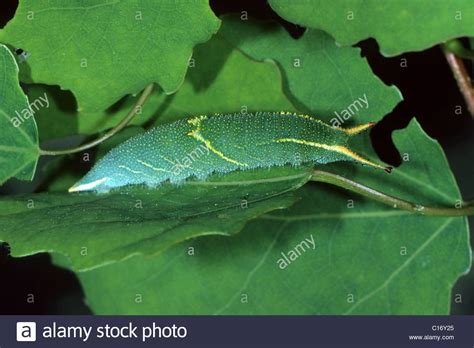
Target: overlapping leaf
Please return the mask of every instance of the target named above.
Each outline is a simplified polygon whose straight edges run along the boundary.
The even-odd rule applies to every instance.
[[[42,83],[59,85],[64,89],[72,90],[78,100],[79,108],[92,111],[105,109],[126,94],[137,92],[151,82],[157,82],[167,94],[174,93],[182,83],[187,69],[193,46],[206,41],[218,30],[219,22],[205,1],[166,0],[157,2],[152,0],[131,0],[127,1],[109,0],[89,0],[81,1],[58,0],[46,1],[25,0],[20,2],[15,16],[0,33],[0,41],[26,50],[29,54],[24,71],[24,78],[26,82]]]
[[[45,251],[62,253],[71,259],[73,269],[79,270],[92,268],[137,254],[156,254],[175,244],[194,237],[213,234],[232,234],[238,232],[246,222],[266,212],[288,206],[296,200],[291,192],[306,182],[311,174],[307,169],[280,168],[276,170],[238,173],[204,182],[191,182],[181,186],[166,184],[154,190],[147,188],[136,188],[103,195],[88,194],[76,195],[54,193],[11,197],[0,200],[0,240],[9,242],[14,256],[23,256]]]
[[[20,87],[18,79],[18,67],[12,54],[6,46],[0,44],[0,160],[0,185],[10,178],[14,177],[25,180],[31,180],[34,175],[39,154],[37,129],[34,117],[34,111],[37,110],[36,105],[30,107],[28,100]]]
[[[308,112],[336,126],[347,125],[379,120],[386,114],[390,112],[401,99],[400,93],[395,86],[387,87],[373,72],[365,59],[360,57],[360,49],[349,47],[339,48],[332,38],[324,32],[317,30],[307,30],[299,40],[293,39],[282,27],[273,22],[263,23],[257,23],[253,21],[243,21],[236,17],[229,16],[224,19],[219,35],[234,46],[238,48],[251,57],[260,61],[275,61],[281,69],[284,80],[285,94],[303,111]]]
[[[289,21],[310,28],[321,29],[333,36],[340,45],[351,45],[368,38],[376,38],[383,55],[392,56],[405,52],[422,50],[456,37],[474,36],[473,20],[474,16],[474,7],[471,0],[448,1],[440,0],[420,0],[416,1],[404,0],[390,1],[368,0],[338,0],[334,1],[316,0],[300,0],[296,1],[278,0],[269,0],[271,7],[282,17]]]

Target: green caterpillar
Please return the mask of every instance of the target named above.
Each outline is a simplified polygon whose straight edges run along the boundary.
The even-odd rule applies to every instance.
[[[310,162],[322,164],[339,161],[353,161],[390,172],[391,168],[374,163],[354,152],[348,146],[348,140],[353,136],[371,127],[376,123],[369,123],[350,128],[335,128],[310,116],[287,112],[259,112],[244,114],[233,114],[193,117],[157,127],[145,133],[132,138],[112,150],[98,162],[86,176],[69,189],[69,192],[85,191],[106,192],[112,189],[128,185],[144,185],[155,187],[166,181],[177,184],[193,177],[202,180],[215,173],[228,173],[234,171],[288,165],[296,166]]]

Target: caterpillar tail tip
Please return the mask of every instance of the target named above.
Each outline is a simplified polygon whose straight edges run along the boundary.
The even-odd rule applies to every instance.
[[[342,129],[346,134],[351,135],[359,134],[360,133],[366,131],[366,130],[371,128],[377,124],[377,122],[370,122],[362,124],[349,128]]]
[[[388,166],[384,168],[384,171],[389,174],[392,173],[393,169],[393,167],[389,166]]]

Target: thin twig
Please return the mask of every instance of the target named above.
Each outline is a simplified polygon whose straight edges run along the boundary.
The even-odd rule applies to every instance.
[[[469,75],[466,70],[463,60],[450,50],[443,46],[443,51],[447,61],[457,82],[459,88],[465,100],[468,110],[474,119],[474,89],[471,82]]]
[[[359,194],[392,207],[392,208],[404,210],[423,215],[442,216],[461,216],[474,215],[474,202],[472,201],[465,203],[458,208],[456,207],[430,207],[408,201],[395,197],[386,194],[343,177],[339,175],[319,170],[314,170],[311,180],[314,181],[328,183]]]
[[[100,144],[111,137],[116,134],[126,126],[133,118],[137,114],[138,110],[142,107],[151,93],[153,89],[153,84],[149,84],[143,91],[135,104],[125,117],[113,128],[107,132],[102,136],[90,142],[74,148],[61,150],[40,150],[40,155],[45,155],[54,156],[59,155],[70,154],[80,152],[88,149]]]

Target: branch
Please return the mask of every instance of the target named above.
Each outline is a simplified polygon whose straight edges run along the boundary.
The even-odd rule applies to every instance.
[[[459,88],[464,98],[471,116],[474,118],[474,89],[471,83],[470,77],[465,68],[465,66],[461,58],[451,51],[452,47],[450,48],[445,44],[443,47],[443,51],[446,59],[448,63],[457,82]]]
[[[40,150],[40,155],[46,155],[53,156],[76,153],[86,150],[100,144],[111,137],[116,134],[125,127],[131,121],[138,111],[144,104],[153,90],[153,84],[149,84],[143,91],[135,104],[125,117],[113,128],[107,132],[102,136],[90,142],[74,148],[61,150]]]
[[[474,201],[467,202],[459,208],[453,207],[429,207],[400,199],[386,194],[343,177],[339,175],[319,170],[315,170],[310,181],[322,182],[331,184],[359,194],[392,207],[392,208],[404,210],[423,215],[442,216],[459,216],[474,215]]]

